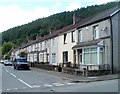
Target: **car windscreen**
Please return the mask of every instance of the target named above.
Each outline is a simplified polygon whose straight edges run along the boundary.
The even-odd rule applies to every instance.
[[[25,59],[18,59],[15,61],[20,62],[27,62],[27,60]]]

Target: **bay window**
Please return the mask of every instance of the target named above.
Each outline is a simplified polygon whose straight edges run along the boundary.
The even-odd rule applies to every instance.
[[[104,62],[103,57],[103,48],[100,48],[100,50],[97,49],[100,47],[94,47],[92,48],[84,48],[83,53],[84,57],[83,55],[84,59],[84,64],[92,64],[96,65],[100,64]]]

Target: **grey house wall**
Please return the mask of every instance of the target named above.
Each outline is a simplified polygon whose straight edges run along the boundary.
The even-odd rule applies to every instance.
[[[111,17],[111,21],[113,22],[111,24],[112,24],[112,34],[113,34],[113,73],[115,73],[119,71],[119,67],[118,66],[119,66],[120,61],[118,60],[118,57],[119,55],[118,54],[119,53],[119,50],[118,49],[120,49],[120,46],[119,45],[120,45],[120,42],[118,42],[118,36],[120,36],[119,34],[120,34],[119,32],[120,32],[120,24],[119,24],[120,22],[119,21],[120,21],[120,18],[119,15],[120,15],[120,11],[112,17]],[[120,40],[119,40],[120,41]]]

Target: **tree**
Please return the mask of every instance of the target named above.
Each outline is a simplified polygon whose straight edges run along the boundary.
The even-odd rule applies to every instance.
[[[26,57],[27,55],[28,54],[24,51],[22,52],[20,52],[19,55],[21,57]]]
[[[12,47],[16,46],[11,42],[4,42],[2,46],[2,55],[7,54],[12,48]]]

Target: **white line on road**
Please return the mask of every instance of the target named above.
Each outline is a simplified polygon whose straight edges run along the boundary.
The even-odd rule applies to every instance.
[[[52,85],[48,84],[44,84],[45,87],[52,87]]]
[[[33,85],[32,88],[37,88],[41,86],[35,85]]]
[[[74,83],[67,83],[67,85],[72,85],[76,83]]]
[[[4,71],[8,72],[10,71],[6,70]]]
[[[32,86],[23,81],[24,80],[19,79],[18,80],[30,88],[32,88]]]
[[[7,91],[10,91],[12,89],[7,89]]]
[[[16,77],[14,74],[10,73],[13,77]]]
[[[65,84],[57,83],[53,83],[53,85],[58,86],[63,86]]]

